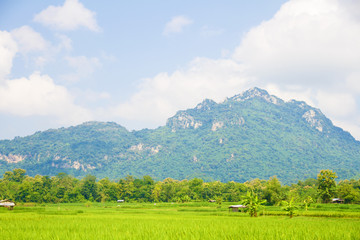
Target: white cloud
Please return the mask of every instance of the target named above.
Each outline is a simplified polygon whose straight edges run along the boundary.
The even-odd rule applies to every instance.
[[[15,29],[10,32],[12,39],[16,42],[18,47],[17,52],[22,54],[22,56],[26,63],[26,67],[30,68],[33,67],[38,68],[42,68],[48,63],[55,60],[58,56],[63,54],[72,50],[72,40],[65,35],[59,34],[55,34],[55,35],[59,41],[56,45],[44,39],[41,34],[35,31],[30,27],[26,25]]]
[[[14,57],[17,52],[18,48],[16,43],[13,39],[10,33],[6,31],[0,31],[0,84],[8,74],[10,74]]]
[[[336,116],[337,118],[346,117],[344,118],[351,116],[355,113],[357,109],[357,105],[353,95],[350,93],[328,92],[324,92],[326,91],[319,90],[317,95],[316,97],[318,101],[318,105],[320,109],[329,114],[332,116]]]
[[[17,43],[18,48],[18,52],[22,54],[26,62],[26,66],[30,66],[34,64],[37,67],[43,67],[51,59],[54,52],[54,49],[50,42],[46,41],[41,35],[41,34],[35,31],[29,26],[24,26],[15,29],[10,32],[12,37]]]
[[[346,80],[347,86],[353,91],[358,94],[360,94],[360,71],[358,72],[353,72],[350,74],[349,75]]]
[[[27,26],[22,26],[22,27],[15,29],[11,31],[11,34],[13,38],[18,44],[19,48],[19,52],[26,54],[27,53],[35,51],[46,51],[50,45],[38,32],[34,31],[31,27]]]
[[[8,75],[11,73],[13,60],[18,52],[27,53],[35,51],[43,51],[48,50],[48,43],[37,33],[29,27],[25,26],[14,30],[10,33],[5,31],[0,31],[0,112],[4,114],[8,114],[21,117],[28,116],[38,116],[55,117],[59,123],[66,124],[80,123],[87,120],[92,119],[92,114],[86,109],[74,103],[74,98],[65,87],[55,84],[53,80],[48,76],[35,72],[27,78],[9,79]],[[42,56],[38,56],[37,60],[41,61]],[[13,38],[17,39],[18,45],[16,42]]]
[[[287,101],[293,100],[293,99],[306,102],[308,105],[312,106],[316,106],[313,96],[315,94],[311,88],[311,87],[305,88],[307,87],[293,85],[291,86],[287,86],[287,88],[285,89],[280,88],[278,84],[269,84],[264,87],[264,88],[268,90],[270,94],[280,97],[284,100]]]
[[[130,127],[144,127],[144,118],[147,122],[145,127],[154,127],[165,123],[166,119],[181,109],[192,107],[206,98],[210,98],[216,101],[223,101],[227,96],[237,94],[245,87],[247,80],[243,73],[242,66],[231,60],[227,60],[223,59],[215,60],[204,58],[197,58],[192,61],[186,69],[178,70],[171,74],[165,73],[160,73],[153,78],[145,79],[140,87],[139,91],[127,102],[119,105],[116,109],[112,109],[113,115],[124,119],[131,120]]]
[[[0,87],[0,112],[7,113],[19,116],[56,116],[62,123],[79,123],[91,119],[91,115],[88,110],[76,105],[72,96],[66,88],[55,84],[49,76],[45,75],[41,75],[38,73],[34,73],[28,78],[24,78],[8,80]]]
[[[332,84],[342,78],[350,71],[358,69],[360,58],[360,50],[359,46],[360,38],[360,33],[359,22],[354,21],[349,17],[349,13],[345,11],[340,1],[332,0],[292,0],[283,5],[281,8],[271,20],[264,22],[247,33],[239,47],[235,51],[234,58],[249,66],[253,72],[260,78],[266,81],[272,81],[284,84],[309,84],[318,87],[324,84]]]
[[[100,31],[100,27],[98,25],[95,17],[96,13],[86,8],[77,0],[66,0],[63,6],[50,6],[38,14],[34,17],[34,21],[38,22],[46,26],[54,28],[58,30],[64,30],[66,31],[71,30],[75,30],[81,27],[87,28],[93,31]]]
[[[89,58],[84,56],[70,57],[69,56],[64,59],[68,62],[69,66],[75,70],[75,72],[70,74],[63,75],[62,78],[66,80],[66,81],[73,82],[79,81],[80,79],[85,78],[91,75],[94,71],[102,66],[102,65],[98,58],[94,57]]]
[[[359,124],[357,120],[360,116],[357,102],[360,86],[358,82],[360,66],[360,23],[359,12],[353,9],[358,9],[359,2],[350,0],[291,0],[283,5],[273,18],[250,30],[244,37],[241,43],[236,49],[233,58],[246,66],[250,75],[256,77],[258,85],[267,85],[270,91],[276,89],[280,97],[287,98],[292,95],[299,100],[304,100],[320,108],[332,121],[345,125],[339,125],[354,134],[358,133]],[[359,140],[360,135],[355,135]],[[343,119],[353,119],[345,121]]]
[[[68,36],[60,34],[56,34],[56,36],[60,41],[59,45],[58,46],[58,51],[64,50],[68,51],[72,50],[72,41]]]
[[[163,31],[164,36],[165,35],[168,35],[174,33],[180,33],[182,32],[184,27],[193,23],[193,21],[185,16],[175,16],[167,23]]]

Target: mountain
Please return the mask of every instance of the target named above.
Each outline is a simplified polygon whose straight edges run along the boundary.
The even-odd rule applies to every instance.
[[[253,88],[241,94],[233,96],[220,103],[207,99],[194,108],[178,112],[167,121],[166,125],[155,129],[146,129],[131,132],[116,123],[88,122],[74,127],[54,129],[36,133],[30,136],[0,141],[0,173],[17,168],[26,169],[28,174],[55,175],[61,171],[79,177],[92,174],[100,178],[107,177],[115,179],[129,175],[140,176],[149,175],[159,180],[169,177],[179,179],[198,177],[209,180],[232,181],[244,181],[256,178],[267,179],[275,174],[284,184],[313,177],[322,169],[333,169],[341,179],[360,176],[360,142],[356,141],[350,134],[337,127],[318,109],[312,107],[303,102],[293,100],[286,102],[259,88]]]

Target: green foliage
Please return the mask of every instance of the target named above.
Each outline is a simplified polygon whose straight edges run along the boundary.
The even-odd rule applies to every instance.
[[[319,195],[322,201],[326,203],[329,202],[330,202],[331,196],[332,198],[334,194],[336,189],[336,184],[335,180],[337,177],[336,173],[331,170],[321,170],[319,174],[317,179],[318,181],[318,189]]]
[[[162,180],[169,177],[176,179],[191,179],[200,178],[207,182],[215,180],[225,182],[231,181],[242,182],[255,178],[266,179],[275,175],[283,183],[287,184],[308,178],[315,178],[319,169],[328,168],[335,170],[341,180],[358,177],[360,145],[350,134],[336,127],[317,109],[313,108],[302,102],[293,101],[285,102],[260,89],[253,89],[218,104],[210,100],[206,100],[194,108],[179,112],[168,120],[167,124],[156,129],[147,129],[129,132],[123,127],[115,123],[89,122],[70,128],[51,129],[43,132],[38,132],[30,136],[0,141],[0,175],[15,168],[25,169],[30,176],[40,175],[55,176],[61,172],[81,178],[89,174],[98,178],[120,179],[130,175],[138,178],[148,175],[157,180]],[[279,190],[275,179],[267,188],[264,196],[270,204],[278,203],[286,197]],[[194,180],[190,187],[193,195],[189,195],[190,198],[201,198],[198,181]],[[130,198],[138,193],[132,191],[131,183],[122,183],[129,184],[125,192],[126,197]],[[230,193],[223,200],[236,200],[236,192]],[[352,195],[348,193],[349,199],[356,199]],[[160,201],[167,196],[158,196]],[[102,198],[102,196],[91,196],[97,198]]]
[[[311,196],[307,196],[307,198],[303,200],[304,207],[306,211],[307,211],[311,203],[313,203],[313,200]]]
[[[282,201],[282,205],[283,207],[282,209],[286,211],[291,219],[294,216],[295,212],[295,211],[298,207],[295,205],[294,198],[290,198],[292,199],[289,201]]]
[[[243,198],[242,202],[248,209],[248,211],[251,217],[257,217],[257,215],[259,207],[265,203],[266,203],[266,200],[260,200],[256,194],[252,191],[248,191],[246,195]]]
[[[279,180],[278,180],[276,176],[272,177],[267,181],[264,191],[263,189],[263,198],[266,199],[268,204],[274,205],[280,202],[281,202],[282,199],[286,198],[285,192],[282,191],[281,184]]]
[[[179,181],[174,179],[168,178],[162,181],[155,181],[149,176],[138,178],[129,175],[117,181],[112,181],[107,178],[97,180],[95,176],[91,175],[86,176],[80,180],[64,173],[60,173],[53,177],[37,175],[34,178],[25,174],[20,182],[17,178],[8,177],[19,173],[21,169],[15,169],[11,172],[5,173],[0,181],[0,199],[8,199],[16,202],[31,203],[51,203],[100,202],[104,203],[109,202],[115,202],[119,199],[123,199],[126,202],[177,202],[181,203],[194,202],[206,202],[210,199],[215,199],[216,203],[221,206],[223,202],[239,202],[245,198],[249,201],[262,202],[266,201],[268,205],[278,205],[282,200],[291,199],[304,205],[306,210],[312,202],[314,189],[313,180],[306,180],[290,186],[283,186],[274,176],[267,180],[263,180],[255,179],[244,183],[232,182],[223,183],[218,181],[205,182],[201,179],[197,178]],[[337,187],[336,192],[338,197],[344,197],[346,203],[360,203],[360,179],[358,180],[345,180],[340,182]],[[276,195],[276,201],[268,202],[268,199],[273,199]]]
[[[222,198],[223,197],[220,196],[216,197],[216,203],[219,205],[223,204],[222,203]]]
[[[358,182],[354,180],[342,180],[344,181],[340,181],[337,187],[337,191],[336,192],[338,197],[344,200],[346,204],[347,203],[360,203],[360,191],[358,191],[360,188],[360,182]]]

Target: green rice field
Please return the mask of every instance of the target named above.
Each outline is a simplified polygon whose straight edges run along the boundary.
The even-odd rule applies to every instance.
[[[334,239],[360,239],[360,205],[329,205],[321,204],[312,206],[308,211],[302,210],[297,211],[297,216],[290,218],[278,207],[267,207],[260,211],[260,216],[252,219],[248,214],[240,212],[229,212],[228,207],[231,203],[223,203],[221,207],[210,203],[188,203],[182,204],[160,203],[155,204],[125,203],[120,204],[114,203],[85,203],[80,204],[18,205],[11,211],[4,208],[0,208],[0,239],[82,239],[213,239]]]

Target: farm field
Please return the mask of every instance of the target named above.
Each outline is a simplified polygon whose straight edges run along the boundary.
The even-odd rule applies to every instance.
[[[290,219],[280,207],[267,207],[260,211],[260,216],[252,219],[247,213],[237,212],[229,212],[227,207],[232,203],[223,203],[220,209],[216,204],[204,203],[185,203],[181,204],[161,203],[146,203],[142,204],[138,203],[83,203],[81,204],[59,204],[33,205],[29,204],[15,207],[14,211],[9,211],[4,208],[0,208],[0,239],[147,239],[360,239],[360,205],[345,205],[315,204],[307,211],[299,210],[294,218]]]

